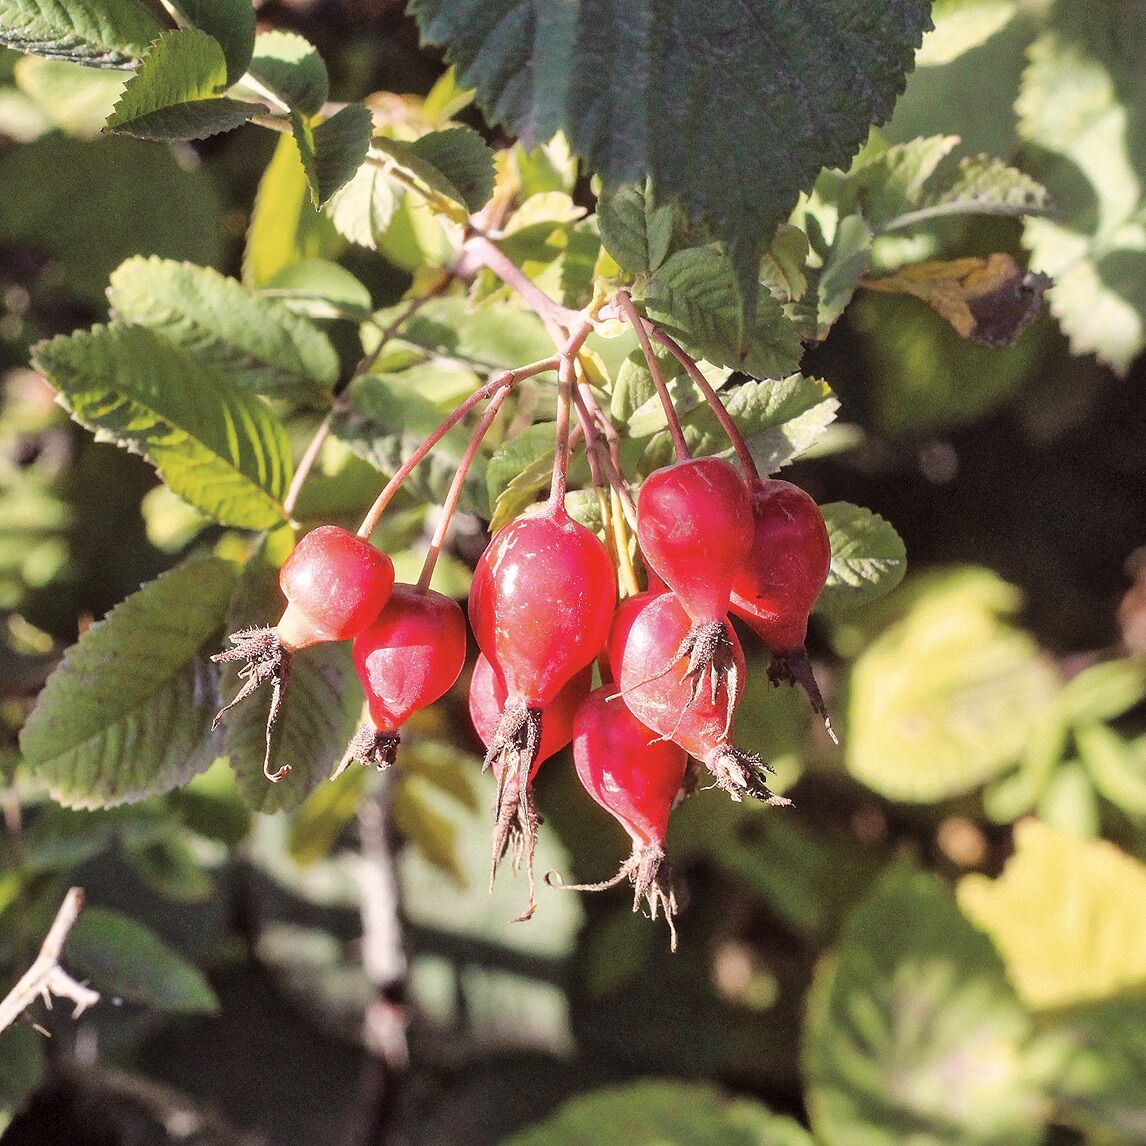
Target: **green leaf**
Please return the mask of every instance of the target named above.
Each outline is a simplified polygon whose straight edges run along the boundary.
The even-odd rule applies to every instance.
[[[21,52],[82,63],[88,66],[115,68],[131,68],[162,29],[153,16],[138,0],[104,0],[96,6],[71,0],[0,0],[0,43]]]
[[[307,178],[297,145],[291,136],[281,136],[272,159],[259,183],[243,256],[242,280],[251,287],[266,286],[292,264],[332,254],[331,240],[340,241],[330,222],[312,206]]]
[[[449,413],[418,393],[410,383],[416,372],[412,370],[389,376],[364,376],[356,380],[348,392],[343,406],[334,413],[331,434],[385,475],[392,476]],[[403,489],[429,504],[441,501],[449,487],[458,464],[468,445],[469,433],[460,427],[451,430],[404,484]],[[462,504],[470,511],[485,515],[488,506],[484,491],[484,467],[477,458],[465,482]]]
[[[1017,105],[1020,135],[1028,147],[1027,168],[1048,190],[1057,208],[1054,218],[1026,220],[1023,241],[1031,253],[1031,267],[1055,278],[1049,304],[1077,355],[1090,352],[1122,375],[1146,344],[1146,216],[1143,212],[1146,153],[1137,126],[1146,110],[1146,92],[1137,37],[1126,33],[1146,21],[1146,1],[1134,0],[1125,4],[1055,5],[1049,27],[1031,47]]]
[[[471,213],[480,209],[492,196],[494,184],[493,153],[479,134],[471,128],[458,126],[443,131],[431,132],[411,142],[379,137],[372,142],[374,147],[428,188],[462,205]]]
[[[1031,1024],[1007,983],[991,944],[962,918],[948,890],[937,878],[901,864],[892,867],[845,924],[837,951],[818,967],[803,1032],[809,1115],[817,1141],[826,1146],[901,1146],[907,1134],[915,1146],[1030,1146],[1042,1142],[1049,1112],[1034,1067]]]
[[[214,1013],[218,1008],[218,1000],[201,972],[148,928],[119,912],[93,906],[82,912],[69,938],[64,958],[65,964],[76,973],[88,977],[93,987],[105,996],[117,998],[158,1011],[182,1013]]]
[[[667,256],[672,238],[673,212],[670,206],[654,206],[650,188],[630,185],[622,187],[614,194],[604,194],[599,198],[597,211],[602,244],[622,268],[634,274],[655,271]]]
[[[935,0],[932,7],[933,30],[925,35],[920,49],[915,55],[915,66],[919,68],[940,66],[951,62],[966,52],[983,44],[1009,23],[1018,8],[1017,0]]]
[[[1104,840],[1084,840],[1031,818],[1015,825],[1016,851],[997,880],[981,875],[967,875],[958,886],[959,905],[974,923],[989,934],[1003,958],[1010,981],[1029,1008],[1042,1011],[1103,1000],[1146,988],[1146,865]]]
[[[1076,728],[1075,736],[1079,752],[1095,787],[1105,798],[1130,815],[1139,817],[1146,816],[1146,737],[1140,737],[1133,741],[1127,741],[1104,725],[1088,725]]]
[[[201,650],[221,630],[236,577],[232,564],[216,558],[181,565],[140,589],[87,630],[50,677],[23,730],[20,744],[29,767],[46,782],[53,798],[69,806],[89,808],[132,802],[173,789],[207,767],[215,756],[209,728],[216,705],[216,673]]]
[[[371,112],[363,104],[348,104],[330,117],[312,126],[296,114],[292,116],[293,133],[307,178],[313,206],[317,209],[322,207],[332,195],[350,181],[365,159],[369,148],[373,125]]]
[[[781,378],[797,369],[803,349],[796,328],[784,315],[779,303],[767,292],[762,290],[756,309],[755,324],[750,333],[742,339],[740,303],[730,261],[713,248],[692,248],[672,254],[653,275],[643,301],[648,317],[688,347],[715,364],[741,370],[757,378]]]
[[[161,35],[142,58],[139,69],[126,85],[123,93],[107,123],[108,131],[154,140],[181,139],[201,139],[239,126],[253,116],[268,111],[264,105],[220,97],[228,83],[227,64],[220,44],[206,33],[195,29],[184,29]]]
[[[367,771],[363,768],[356,767],[344,773],[338,780],[319,786],[310,794],[292,819],[288,839],[288,849],[292,858],[301,865],[314,863],[330,855],[343,832],[355,818],[362,800]]]
[[[832,556],[828,579],[816,608],[834,612],[869,603],[886,595],[900,583],[906,570],[906,551],[902,540],[892,526],[877,514],[846,502],[835,502],[821,507],[831,543]]]
[[[395,825],[403,837],[411,842],[425,861],[444,874],[459,888],[469,887],[470,882],[469,874],[458,856],[458,829],[452,819],[438,811],[433,801],[427,798],[431,787],[423,777],[402,775],[393,793],[393,812]]]
[[[285,266],[267,281],[261,292],[264,296],[280,299],[291,312],[317,319],[343,318],[353,321],[365,321],[371,317],[373,307],[369,289],[351,273],[338,264],[326,259],[301,259]]]
[[[420,309],[402,330],[402,340],[447,357],[454,356],[491,367],[511,369],[527,362],[548,358],[554,353],[553,344],[540,320],[532,313],[512,303],[498,303],[470,312],[464,297],[453,296],[432,301]]]
[[[503,1146],[611,1146],[622,1141],[629,1146],[667,1146],[678,1143],[690,1146],[813,1146],[811,1136],[793,1119],[775,1114],[759,1102],[731,1097],[714,1087],[675,1081],[648,1080],[594,1091],[574,1098],[542,1122],[505,1140]]]
[[[182,903],[203,902],[217,893],[216,885],[201,865],[201,858],[176,831],[169,831],[158,839],[131,840],[130,832],[124,843],[124,857],[141,880],[150,888],[167,899]]]
[[[485,473],[489,504],[493,506],[516,479],[547,462],[547,477],[552,471],[555,441],[555,428],[552,422],[533,424],[501,443],[489,458]],[[518,514],[533,499],[531,495],[514,513],[510,513],[501,524]],[[544,486],[543,482],[533,487],[534,494]]]
[[[362,692],[356,678],[349,642],[320,644],[296,653],[272,741],[272,759],[275,766],[290,765],[291,773],[275,784],[267,780],[263,771],[269,690],[259,690],[223,717],[223,751],[229,757],[243,801],[254,811],[271,812],[299,807],[308,794],[325,781],[341,759],[358,724],[362,706]],[[273,625],[284,609],[284,600],[278,586],[278,569],[267,553],[279,545],[283,533],[270,535],[245,569],[227,619],[228,633],[254,626]],[[222,696],[233,697],[241,684],[235,665],[227,665],[222,675]]]
[[[97,312],[102,311],[108,277],[119,263],[141,250],[164,257],[214,265],[222,255],[221,201],[216,183],[203,167],[185,168],[168,147],[143,148],[128,138],[108,137],[85,143],[54,134],[32,143],[7,149],[0,156],[0,231],[10,241],[34,246],[49,254],[70,295],[81,299]]]
[[[326,66],[316,48],[304,38],[294,33],[278,31],[261,32],[255,39],[253,56],[248,67],[249,74],[271,91],[289,110],[307,115],[317,115],[329,97],[329,81]]]
[[[529,463],[509,480],[491,502],[493,507],[488,528],[492,534],[522,514],[527,508],[535,503],[540,493],[550,485],[553,467],[552,449],[547,456],[539,457]]]
[[[33,362],[61,392],[61,398],[74,418],[102,438],[147,456],[170,488],[202,512],[225,524],[254,529],[265,528],[283,521],[282,502],[292,471],[289,447],[282,425],[257,397],[244,393],[222,376],[198,364],[187,353],[146,328],[131,326],[98,326],[86,331],[40,343],[33,348]]]
[[[325,406],[339,370],[338,356],[326,336],[278,302],[263,297],[211,269],[154,258],[136,257],[125,262],[114,272],[107,292],[114,319],[150,328],[190,353],[197,361],[228,376],[245,389],[314,406]]]
[[[845,165],[872,124],[887,119],[930,16],[924,0],[865,0],[830,4],[813,19],[787,6],[691,0],[675,5],[669,20],[647,0],[636,5],[592,0],[540,9],[522,0],[499,0],[480,9],[462,8],[445,0],[414,0],[411,7],[427,42],[444,46],[462,84],[474,87],[490,122],[506,126],[531,146],[564,129],[574,150],[602,177],[606,192],[650,176],[661,203],[681,202],[690,216],[706,218],[731,252],[750,332],[759,253],[821,168]]]
[[[818,271],[812,275],[813,287],[797,305],[797,314],[803,319],[801,333],[806,337],[822,341],[847,307],[871,263],[873,231],[861,215],[848,215],[839,221],[832,243]]]
[[[906,615],[880,635],[854,662],[850,676],[846,765],[855,777],[889,799],[917,802],[938,801],[969,791],[1013,766],[1057,692],[1057,677],[1030,637],[1000,621],[999,591],[1010,587],[990,576],[977,596],[970,595],[956,574],[923,580]]]
[[[375,251],[379,249],[379,241],[389,227],[404,195],[404,188],[380,169],[369,164],[362,164],[349,181],[331,197],[325,208],[326,213],[339,233],[351,242]]]
[[[255,42],[256,14],[251,0],[171,0],[172,5],[183,21],[213,37],[221,46],[226,60],[228,84],[235,84],[245,73],[251,61]]]
[[[5,1065],[0,1074],[0,1133],[4,1133],[13,1115],[22,1108],[37,1088],[46,1068],[44,1045],[46,1041],[42,1035],[27,1025],[17,1024],[0,1033],[0,1062]]]
[[[883,148],[877,140],[862,153],[849,171],[844,181],[840,206],[843,213],[861,213],[866,221],[877,232],[891,220],[922,202],[925,186],[945,159],[960,142],[957,136],[948,135],[927,137]]]
[[[124,88],[125,76],[114,71],[106,71],[64,61],[25,56],[16,61],[13,76],[19,89],[28,94],[47,115],[53,124],[73,136],[91,140],[98,136]]]
[[[1146,698],[1146,661],[1125,657],[1095,664],[1074,676],[1064,687],[1060,701],[1065,719],[1069,721],[1092,721],[1109,720],[1121,716]]]

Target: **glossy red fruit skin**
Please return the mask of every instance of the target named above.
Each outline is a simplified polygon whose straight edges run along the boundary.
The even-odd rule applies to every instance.
[[[466,652],[466,626],[463,611],[455,601],[435,591],[398,583],[377,619],[353,640],[353,658],[366,695],[371,720],[378,731],[396,732],[414,712],[435,702],[451,688],[464,667]]]
[[[753,520],[747,485],[732,463],[713,456],[683,460],[654,472],[643,482],[637,500],[638,540],[645,561],[675,593],[693,621],[700,623],[721,622],[727,614],[733,582],[753,544]]]
[[[577,773],[588,794],[619,821],[631,838],[635,851],[653,847],[663,849],[670,810],[683,782],[688,754],[675,743],[662,739],[634,716],[610,686],[604,686],[591,692],[576,712],[573,735],[573,754]]]
[[[286,647],[296,649],[319,643],[353,638],[376,618],[388,600],[394,583],[394,568],[389,557],[352,533],[335,526],[320,526],[302,537],[280,570],[279,585],[288,602],[287,608],[276,626],[277,635]]]
[[[635,717],[659,735],[669,738],[691,755],[708,764],[727,744],[731,716],[727,689],[721,687],[714,703],[710,691],[703,687],[693,699],[691,682],[686,678],[687,662],[674,656],[693,623],[674,593],[653,594],[640,606],[619,614],[609,641],[609,660],[617,674],[618,691]],[[746,669],[743,653],[736,635],[729,630],[730,651],[741,680]]]
[[[535,709],[544,709],[576,673],[594,660],[607,638],[616,601],[616,576],[607,550],[595,534],[569,517],[560,505],[513,521],[496,534],[475,568],[469,604],[471,622],[481,650],[498,668],[510,696]]]
[[[573,738],[574,717],[580,705],[589,692],[592,679],[592,667],[586,666],[575,674],[542,713],[540,747],[529,776],[531,780],[541,763],[566,747]],[[477,659],[471,679],[469,693],[469,710],[473,725],[483,743],[488,747],[493,740],[507,697],[506,686],[487,657],[482,653]]]
[[[730,611],[744,619],[774,653],[801,649],[806,639],[808,618],[827,580],[831,557],[830,541],[822,513],[812,497],[794,484],[774,478],[754,481],[750,488],[755,535],[751,553],[733,585]]]

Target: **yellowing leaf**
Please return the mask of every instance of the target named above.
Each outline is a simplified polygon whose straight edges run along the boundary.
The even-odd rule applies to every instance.
[[[1040,1010],[1093,1002],[1146,987],[1146,866],[1109,842],[1084,840],[1033,819],[1016,825],[1017,852],[996,881],[981,875],[966,876],[958,887],[958,903],[965,913],[993,939],[1006,965],[1009,978],[1028,1006]]]
[[[909,294],[926,302],[964,337],[984,346],[1010,346],[1039,313],[1045,292],[1052,283],[1048,276],[1036,272],[1024,273],[1010,254],[994,253],[985,258],[972,257],[946,261],[927,262],[906,267],[885,278],[867,280],[864,285],[873,290]]]

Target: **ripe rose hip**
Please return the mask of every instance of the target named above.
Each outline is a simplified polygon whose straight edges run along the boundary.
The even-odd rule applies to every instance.
[[[269,681],[273,693],[267,722],[264,773],[271,781],[279,781],[291,771],[289,764],[273,772],[270,767],[271,737],[290,676],[294,651],[316,644],[353,638],[375,619],[389,598],[395,576],[390,558],[357,536],[337,526],[320,526],[302,537],[279,571],[279,585],[289,603],[275,627],[248,628],[230,635],[233,647],[211,657],[214,662],[244,662],[238,674],[245,681],[240,691],[214,717],[213,728],[225,712]]]
[[[799,683],[804,687],[817,714],[829,725],[827,712],[804,647],[810,614],[824,586],[830,568],[831,546],[822,514],[814,500],[796,485],[777,479],[758,479],[749,486],[755,529],[753,546],[746,563],[734,581],[730,608],[760,636],[773,655],[769,675],[773,682]]]
[[[619,692],[632,713],[657,734],[670,739],[706,765],[720,787],[738,801],[745,792],[772,804],[788,804],[787,800],[772,793],[764,780],[769,767],[757,756],[742,751],[730,743],[730,731],[738,694],[733,686],[721,684],[697,693],[684,664],[669,659],[691,624],[688,615],[673,593],[653,595],[640,608],[624,613],[609,639],[609,659],[616,672]],[[731,679],[744,675],[744,656],[734,633],[730,632]]]
[[[332,779],[355,761],[384,768],[393,763],[400,740],[399,730],[416,710],[432,705],[451,688],[464,666],[466,651],[466,627],[463,612],[456,602],[433,590],[412,585],[396,584],[386,606],[370,626],[353,639],[353,659],[366,696],[370,723],[357,732]]]
[[[578,709],[574,725],[573,752],[578,777],[591,797],[617,819],[632,840],[632,854],[613,879],[592,888],[612,886],[626,877],[634,884],[634,912],[646,898],[654,918],[662,905],[672,933],[672,948],[676,946],[674,919],[676,904],[664,848],[669,815],[684,780],[688,755],[679,745],[662,738],[637,719],[609,685],[594,690]]]

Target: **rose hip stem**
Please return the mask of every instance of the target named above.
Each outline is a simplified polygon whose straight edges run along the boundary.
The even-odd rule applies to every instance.
[[[450,523],[461,497],[466,477],[484,438],[497,415],[503,402],[509,391],[503,387],[491,399],[457,468],[443,506],[418,582],[418,587],[422,589],[429,588],[437,561],[442,551]]]
[[[759,477],[758,469],[746,441],[715,390],[700,370],[694,359],[671,337],[650,323],[648,329],[654,339],[664,345],[683,367],[700,390],[733,446],[748,480]]]
[[[617,302],[636,334],[664,409],[669,431],[674,443],[678,461],[689,460],[691,453],[685,440],[680,421],[672,402],[664,377],[652,348],[644,321],[636,309],[627,291],[619,291],[616,296]]]
[[[359,538],[368,539],[376,527],[383,513],[397,491],[416,466],[425,458],[444,436],[478,404],[503,389],[508,389],[523,379],[558,368],[561,360],[558,355],[509,371],[505,371],[475,391],[456,408],[420,445],[388,482],[365,517],[357,532]]]
[[[570,451],[570,428],[572,397],[576,384],[576,356],[593,328],[592,321],[583,317],[580,325],[569,334],[559,353],[559,384],[554,465],[549,501],[550,506],[564,506]]]

